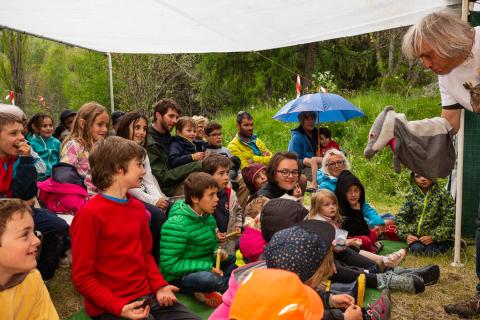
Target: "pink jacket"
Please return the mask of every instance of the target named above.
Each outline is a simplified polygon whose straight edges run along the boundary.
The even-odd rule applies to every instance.
[[[39,199],[46,205],[48,209],[55,213],[74,214],[89,200],[89,196],[87,190],[80,186],[75,184],[65,183],[60,183],[55,181],[51,178],[37,183],[39,190]]]
[[[240,250],[244,258],[251,262],[257,261],[259,257],[263,252],[266,242],[263,238],[261,231],[247,226],[244,231],[241,237],[239,242]]]

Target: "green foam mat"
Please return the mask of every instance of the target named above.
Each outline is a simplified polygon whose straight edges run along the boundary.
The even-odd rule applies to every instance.
[[[390,254],[403,248],[407,248],[407,246],[406,242],[398,241],[384,240],[380,240],[384,245],[384,247],[382,251],[378,254],[385,255]]]

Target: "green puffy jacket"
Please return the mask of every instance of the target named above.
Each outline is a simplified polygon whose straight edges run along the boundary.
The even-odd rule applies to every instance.
[[[397,222],[398,236],[402,239],[406,239],[409,233],[418,237],[427,236],[432,236],[433,241],[438,242],[453,239],[455,223],[455,203],[452,197],[448,191],[441,188],[434,182],[426,194],[412,181],[413,187],[406,197],[406,201],[401,208],[397,216]]]
[[[209,214],[200,216],[195,213],[190,206],[183,201],[177,201],[170,210],[168,220],[163,224],[161,232],[160,251],[160,269],[164,277],[168,281],[178,278],[191,273],[201,271],[211,271],[214,263],[214,252],[217,248],[217,241],[215,232],[216,228],[216,223],[214,217]]]

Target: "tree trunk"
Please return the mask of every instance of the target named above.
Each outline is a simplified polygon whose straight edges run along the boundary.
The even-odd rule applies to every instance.
[[[304,87],[309,87],[311,84],[310,78],[312,74],[314,68],[315,62],[315,56],[317,51],[318,45],[316,42],[312,42],[305,45],[305,53],[304,74],[305,78],[304,83]]]
[[[8,58],[10,62],[11,72],[12,89],[15,94],[15,104],[20,107],[24,107],[25,76],[25,60],[27,40],[27,36],[25,35],[4,30],[5,34],[8,38]]]
[[[387,74],[390,75],[392,75],[394,70],[394,63],[395,47],[396,31],[394,30],[390,30],[388,31],[389,37],[389,41],[388,60],[388,70]]]
[[[375,52],[377,63],[378,69],[383,78],[385,75],[385,73],[383,59],[381,49],[381,32],[376,32],[372,34],[371,39],[374,45]]]

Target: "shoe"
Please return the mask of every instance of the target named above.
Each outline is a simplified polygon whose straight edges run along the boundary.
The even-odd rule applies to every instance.
[[[444,305],[444,309],[447,314],[457,315],[463,318],[469,318],[480,314],[480,295],[478,292],[474,297],[469,300],[465,301],[455,304],[450,304]]]
[[[194,292],[194,295],[196,299],[206,304],[210,307],[215,308],[222,304],[223,300],[222,299],[222,295],[218,292],[203,293],[201,292]]]
[[[390,293],[388,289],[384,289],[381,294],[380,298],[372,305],[368,305],[366,312],[368,316],[367,319],[376,320],[389,320],[391,317],[391,307],[392,305],[390,297]]]
[[[382,290],[386,288],[393,290],[412,293],[420,293],[425,290],[425,286],[422,278],[415,273],[411,273],[397,274],[391,271],[384,273],[376,273],[377,281],[377,288]]]
[[[417,268],[407,268],[395,267],[393,271],[394,273],[399,274],[403,274],[414,273],[421,277],[423,280],[425,285],[432,285],[436,283],[439,279],[440,275],[440,269],[438,265],[428,265],[428,266]]]
[[[401,249],[387,256],[383,256],[383,262],[385,267],[394,268],[399,265],[401,261],[402,261],[406,254],[406,250],[405,249]]]

